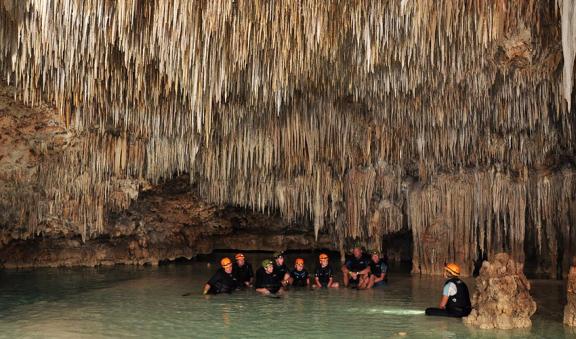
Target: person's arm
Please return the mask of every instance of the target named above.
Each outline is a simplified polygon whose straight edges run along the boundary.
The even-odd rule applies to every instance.
[[[385,273],[381,273],[380,276],[377,277],[376,275],[374,281],[376,283],[384,280],[385,276]]]
[[[208,294],[209,291],[211,287],[210,284],[206,283],[204,287],[203,292],[204,295]]]
[[[451,282],[446,284],[445,283],[442,294],[442,298],[441,298],[439,307],[442,309],[445,309],[449,298],[451,295],[455,295],[457,291],[455,284]]]
[[[315,284],[315,286],[321,288],[322,286],[320,282],[318,277],[317,276],[314,278]]]
[[[310,286],[310,279],[308,276],[306,279],[306,286]]]
[[[256,289],[257,292],[267,295],[272,293],[267,289],[265,288],[256,288]]]
[[[439,307],[441,309],[445,309],[446,307],[446,303],[447,305],[448,299],[450,297],[443,295],[440,302]]]
[[[357,273],[359,275],[368,275],[370,272],[371,271],[370,266],[367,266],[366,268],[362,270]]]

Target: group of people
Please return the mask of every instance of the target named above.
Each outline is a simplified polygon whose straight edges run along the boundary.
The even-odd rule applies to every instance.
[[[275,252],[271,259],[262,260],[261,267],[254,273],[251,264],[247,262],[243,253],[236,254],[234,264],[229,257],[223,258],[220,263],[222,267],[218,270],[205,285],[203,293],[208,294],[229,293],[237,289],[253,287],[260,293],[267,295],[281,293],[291,287],[334,288],[340,288],[339,283],[335,279],[335,274],[329,262],[329,256],[323,253],[318,256],[318,263],[312,276],[305,267],[304,259],[297,257],[291,270],[286,264],[283,252]],[[382,286],[387,282],[387,266],[385,262],[377,251],[371,251],[369,256],[365,255],[360,246],[353,248],[353,256],[342,267],[344,286],[360,289],[367,289]]]
[[[276,295],[282,293],[291,287],[336,288],[340,286],[330,265],[328,255],[324,253],[320,254],[318,263],[313,275],[306,270],[303,258],[296,258],[292,270],[285,264],[284,252],[276,252],[271,259],[264,259],[255,274],[251,265],[242,253],[236,254],[234,263],[227,256],[220,261],[221,266],[205,285],[202,293],[207,294],[229,293],[238,289],[254,287],[257,292],[266,295]],[[341,268],[344,286],[361,290],[384,286],[387,282],[388,267],[378,251],[370,251],[369,256],[365,255],[361,247],[357,246],[353,248],[352,255]],[[425,310],[425,315],[436,316],[461,317],[466,316],[471,312],[471,305],[468,288],[460,278],[460,267],[454,263],[450,263],[444,266],[444,275],[447,280],[444,285],[439,308],[429,308]]]

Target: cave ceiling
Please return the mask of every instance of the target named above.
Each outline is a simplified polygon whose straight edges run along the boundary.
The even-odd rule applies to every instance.
[[[30,115],[58,127],[58,151],[45,152],[19,166],[9,166],[17,148],[4,139],[2,177],[8,183],[3,186],[3,206],[14,212],[2,222],[21,225],[37,233],[49,220],[62,219],[86,238],[104,231],[108,211],[125,210],[143,188],[186,172],[203,198],[218,205],[230,204],[307,221],[318,232],[333,233],[338,239],[367,238],[411,226],[411,216],[434,208],[411,206],[410,192],[418,190],[436,194],[444,187],[440,180],[449,180],[450,184],[477,187],[485,182],[490,191],[506,189],[509,198],[497,206],[492,198],[468,216],[479,227],[484,216],[504,214],[512,224],[508,229],[524,227],[530,176],[547,171],[556,174],[572,162],[574,147],[574,118],[570,112],[574,55],[572,27],[573,1],[454,1],[188,1],[4,0],[0,2],[0,68],[4,98],[11,105],[25,105]],[[442,224],[438,215],[454,222],[447,205],[422,225]],[[487,246],[483,231],[469,237]],[[510,201],[519,198],[526,203],[516,208]],[[5,126],[5,136],[14,130]]]

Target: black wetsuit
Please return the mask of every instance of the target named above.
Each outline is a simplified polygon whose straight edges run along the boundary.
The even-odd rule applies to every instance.
[[[307,282],[309,275],[308,271],[305,269],[301,270],[303,271],[298,271],[295,269],[290,272],[290,277],[294,279],[292,285],[298,287],[304,287],[308,285]]]
[[[274,264],[274,271],[273,271],[276,275],[279,282],[282,283],[283,280],[286,273],[289,273],[288,266],[287,268],[286,264],[278,265],[275,263]]]
[[[216,272],[207,283],[210,285],[209,294],[230,293],[235,290],[238,286],[237,280],[232,273],[228,274],[223,268],[219,268]]]
[[[429,308],[425,310],[426,315],[435,316],[458,317],[464,317],[469,315],[471,311],[471,305],[468,288],[465,283],[458,278],[451,278],[445,282],[445,286],[450,283],[454,283],[456,287],[457,291],[455,295],[449,296],[445,309],[435,308]]]
[[[247,262],[245,262],[243,266],[240,267],[237,263],[233,263],[233,273],[237,280],[239,284],[243,287],[244,287],[246,282],[250,282],[251,280],[254,276],[253,270],[251,264]]]
[[[328,284],[330,280],[333,276],[333,272],[330,266],[329,265],[325,267],[319,266],[318,266],[315,271],[315,277],[317,277],[322,287],[328,287]]]
[[[272,293],[277,293],[281,286],[281,284],[274,272],[270,273],[271,274],[266,273],[265,269],[261,267],[256,272],[255,284],[255,288],[264,288],[268,289]]]
[[[363,270],[367,267],[369,266],[370,259],[369,259],[364,255],[359,258],[354,257],[354,256],[350,259],[346,261],[346,266],[350,272],[359,272]],[[359,281],[359,277],[355,278],[357,279],[353,279],[350,276],[349,281],[349,285],[353,286],[358,285]]]
[[[388,280],[387,271],[388,267],[384,260],[380,259],[378,263],[375,263],[372,259],[370,262],[371,274],[372,274],[379,278],[382,274],[382,273],[386,274],[384,280],[381,281],[383,282],[387,282]]]

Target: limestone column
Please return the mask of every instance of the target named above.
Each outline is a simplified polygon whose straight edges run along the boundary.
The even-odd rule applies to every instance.
[[[569,272],[568,276],[567,287],[567,304],[564,310],[564,324],[574,327],[576,326],[576,257],[574,257],[572,261],[572,265]]]
[[[524,328],[532,326],[530,318],[535,312],[537,307],[529,292],[530,285],[523,272],[523,264],[517,263],[507,253],[499,253],[492,260],[483,262],[479,277],[476,280],[476,290],[472,298],[472,305],[473,309],[470,315],[462,320],[465,324],[485,329],[497,328],[501,329]]]

